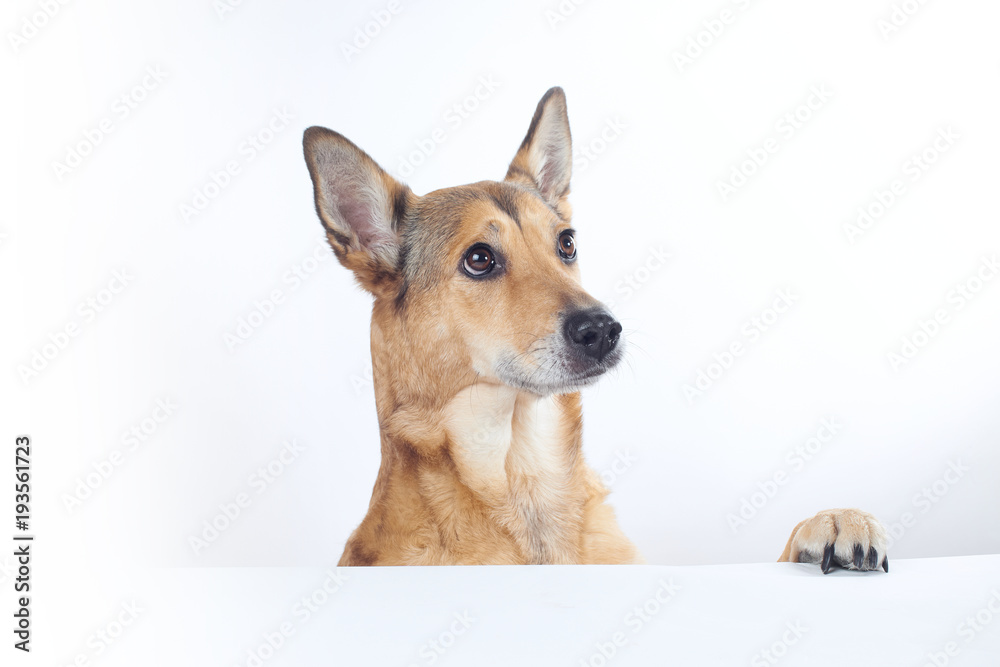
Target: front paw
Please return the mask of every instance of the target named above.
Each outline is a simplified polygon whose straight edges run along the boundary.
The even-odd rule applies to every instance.
[[[884,527],[872,514],[855,509],[835,509],[818,512],[814,517],[802,522],[794,529],[780,561],[811,563],[820,563],[823,573],[827,574],[836,566],[851,570],[866,571],[876,570],[880,566],[888,573],[888,561],[886,553],[887,534]]]

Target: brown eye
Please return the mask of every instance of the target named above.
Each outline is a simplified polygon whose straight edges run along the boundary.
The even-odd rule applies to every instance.
[[[562,258],[567,261],[571,261],[575,259],[577,253],[575,241],[574,232],[570,230],[563,232],[558,239],[558,251]]]
[[[463,268],[467,274],[473,277],[479,277],[487,275],[493,270],[496,264],[493,250],[487,246],[479,245],[470,249],[467,253],[463,264]]]

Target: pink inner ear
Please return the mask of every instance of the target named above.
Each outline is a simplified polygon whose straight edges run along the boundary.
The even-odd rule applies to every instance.
[[[371,249],[392,239],[391,235],[374,221],[372,208],[367,204],[356,199],[338,202],[338,211],[344,221],[356,234],[362,247],[366,249]]]
[[[542,193],[546,195],[550,194],[554,186],[554,182],[556,174],[556,165],[551,155],[547,153],[538,175],[539,184],[539,188]]]
[[[564,158],[562,146],[558,141],[547,141],[544,145],[542,163],[538,172],[539,190],[548,197],[560,194],[553,191],[561,184],[563,178]]]

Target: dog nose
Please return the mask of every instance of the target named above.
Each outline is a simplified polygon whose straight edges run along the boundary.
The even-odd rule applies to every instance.
[[[598,307],[575,312],[566,318],[564,328],[565,334],[570,342],[586,355],[599,361],[615,348],[620,338],[622,327],[620,323],[603,308]]]

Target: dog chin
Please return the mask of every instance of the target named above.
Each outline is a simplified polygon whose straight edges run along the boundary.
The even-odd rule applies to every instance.
[[[541,383],[530,378],[520,378],[500,377],[504,383],[514,388],[541,396],[571,393],[577,391],[586,386],[595,384],[600,377],[599,374],[586,378],[567,379],[563,381],[549,381],[545,383]]]
[[[562,368],[541,373],[536,369],[518,369],[504,363],[496,370],[496,376],[503,383],[514,388],[543,396],[571,393],[596,383],[608,371],[615,367],[623,356],[620,350],[616,350],[602,361],[574,372],[564,367],[572,364],[570,359],[565,360]],[[539,365],[540,369],[549,366],[551,362],[544,362]]]

